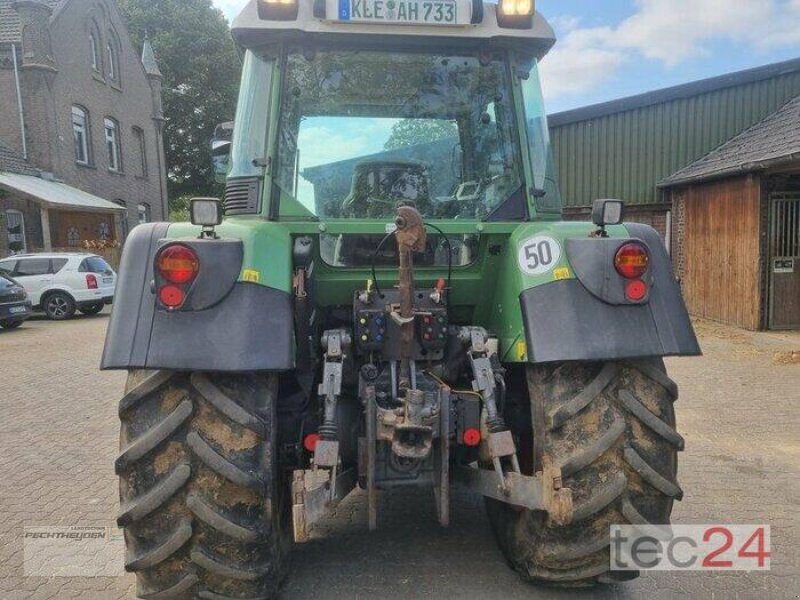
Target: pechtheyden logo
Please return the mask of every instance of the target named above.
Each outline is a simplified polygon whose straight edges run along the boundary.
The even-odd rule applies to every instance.
[[[124,574],[124,542],[121,530],[117,527],[49,526],[24,527],[23,539],[24,567],[24,576],[53,577],[97,577],[120,576]]]
[[[687,525],[665,526],[641,525],[611,525],[611,537],[610,568],[615,571],[642,570],[764,571],[770,571],[771,547],[770,527],[766,525]]]

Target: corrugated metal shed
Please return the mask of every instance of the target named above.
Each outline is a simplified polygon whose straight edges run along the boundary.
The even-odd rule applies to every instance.
[[[800,59],[789,61],[554,115],[550,118],[551,133],[563,200],[565,208],[586,208],[597,198],[620,198],[632,205],[649,205],[662,203],[657,183],[705,155],[777,110],[800,93]]]

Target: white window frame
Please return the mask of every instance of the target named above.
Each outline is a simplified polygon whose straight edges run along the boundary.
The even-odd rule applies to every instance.
[[[121,151],[119,135],[119,127],[116,121],[107,117],[104,120],[104,130],[108,161],[108,170],[116,172],[121,172]]]
[[[151,218],[150,210],[150,206],[145,203],[139,203],[137,206],[137,218],[139,224],[144,224],[150,222]]]
[[[90,133],[89,122],[89,114],[87,110],[74,104],[71,111],[75,159],[78,164],[85,165],[90,165],[90,146],[89,137]]]

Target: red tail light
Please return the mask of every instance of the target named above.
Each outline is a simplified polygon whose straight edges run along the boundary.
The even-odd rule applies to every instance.
[[[180,307],[183,303],[185,299],[185,295],[183,291],[180,287],[173,285],[165,285],[159,289],[159,299],[163,305],[170,309],[175,309]]]
[[[644,275],[649,266],[649,254],[645,246],[637,242],[629,242],[621,246],[617,252],[614,261],[615,268],[620,275],[629,279],[635,279]]]
[[[156,260],[156,266],[159,273],[162,278],[171,283],[180,285],[192,282],[196,277],[199,271],[200,263],[196,253],[190,248],[186,246],[178,244],[173,244],[162,249],[159,253]]]
[[[626,297],[631,301],[638,302],[642,300],[647,296],[648,290],[647,284],[640,280],[635,280],[628,283],[626,287]]]
[[[87,274],[86,277],[86,282],[88,289],[98,289],[98,284],[96,276],[93,274]]]

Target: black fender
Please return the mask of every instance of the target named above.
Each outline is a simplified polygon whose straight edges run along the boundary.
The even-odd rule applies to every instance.
[[[697,356],[701,352],[667,252],[657,232],[650,227],[639,224],[625,224],[631,238],[583,238],[566,240],[567,256],[577,278],[557,281],[523,291],[520,300],[526,336],[528,361],[534,363],[573,361],[601,361],[670,356]],[[625,280],[614,270],[613,259],[618,247],[632,239],[643,242],[650,251],[650,270],[644,278],[649,288],[649,294],[640,302],[629,302],[624,295]]]
[[[277,371],[291,369],[294,363],[292,297],[289,293],[256,284],[237,281],[242,267],[242,245],[240,240],[203,240],[194,238],[166,239],[169,223],[154,223],[137,226],[128,237],[122,256],[112,311],[100,369],[157,369],[235,372],[244,371]],[[170,312],[159,306],[156,298],[154,257],[161,246],[178,241],[191,247],[197,252],[201,263],[200,272],[187,294],[187,299],[182,309]]]

